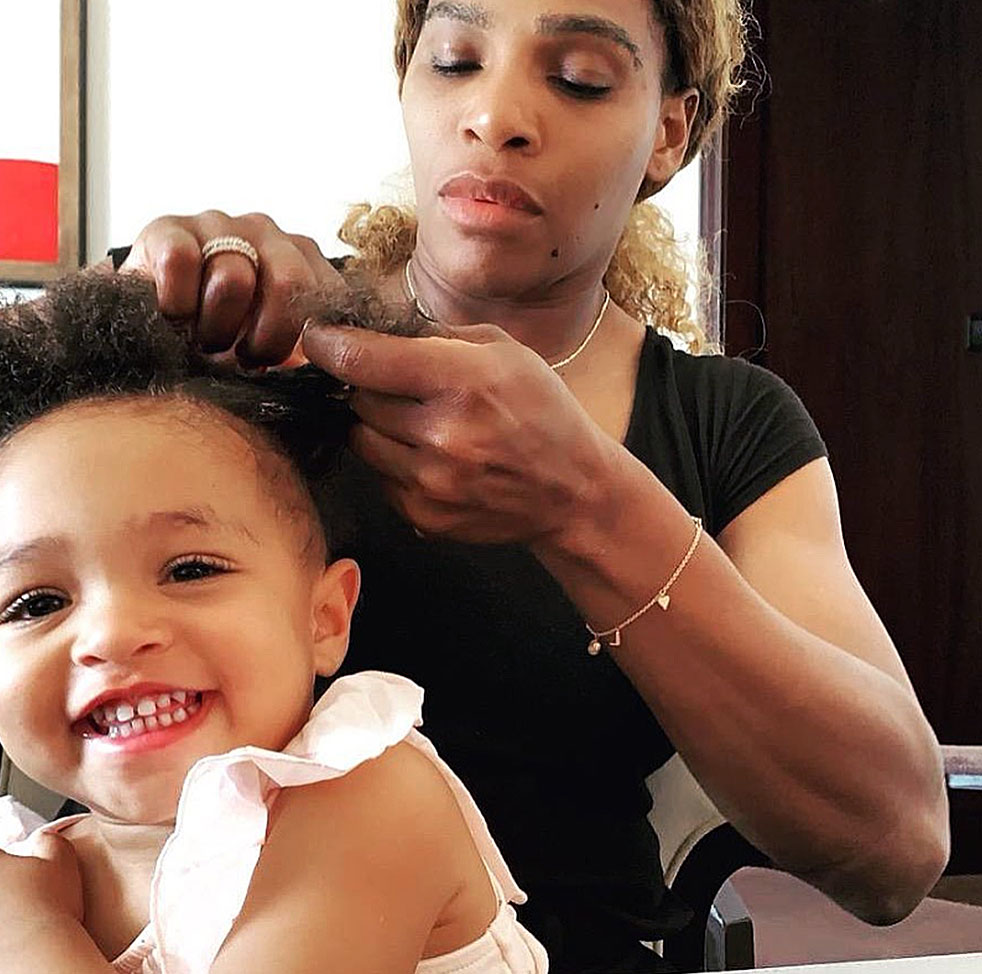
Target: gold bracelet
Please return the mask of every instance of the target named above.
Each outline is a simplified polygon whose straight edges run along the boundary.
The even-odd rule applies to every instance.
[[[617,626],[604,631],[596,631],[587,624],[585,625],[592,637],[586,651],[592,656],[598,655],[605,643],[608,648],[621,646],[621,631],[643,615],[656,604],[664,611],[668,610],[671,599],[668,592],[690,561],[697,547],[703,532],[702,520],[697,517],[691,517],[695,527],[695,533],[688,549],[669,579],[651,599]]]

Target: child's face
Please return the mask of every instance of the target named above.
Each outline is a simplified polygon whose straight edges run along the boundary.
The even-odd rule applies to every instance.
[[[144,405],[76,408],[45,419],[22,431],[0,453],[0,739],[14,762],[32,777],[114,819],[150,823],[171,821],[186,771],[199,757],[247,744],[280,750],[300,728],[309,711],[314,673],[336,670],[346,649],[348,618],[358,590],[358,568],[348,560],[323,568],[302,555],[304,528],[291,521],[274,501],[251,448],[229,425],[173,404]]]

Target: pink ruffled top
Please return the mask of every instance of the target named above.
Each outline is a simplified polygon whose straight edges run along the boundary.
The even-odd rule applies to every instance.
[[[486,933],[473,942],[450,953],[420,961],[417,974],[544,974],[549,965],[543,947],[520,925],[510,904],[526,901],[489,833],[485,820],[461,781],[437,754],[432,744],[414,728],[420,726],[423,690],[405,678],[381,672],[364,672],[336,680],[315,706],[306,725],[281,753],[248,746],[199,760],[188,773],[179,802],[175,827],[156,863],[150,895],[150,923],[112,965],[119,974],[207,974],[243,905],[265,839],[268,813],[280,789],[337,778],[405,740],[430,758],[452,790],[490,875],[500,906]],[[17,843],[38,826],[37,817],[9,798],[0,800],[0,845],[16,853]],[[82,818],[74,815],[40,827],[60,831]]]

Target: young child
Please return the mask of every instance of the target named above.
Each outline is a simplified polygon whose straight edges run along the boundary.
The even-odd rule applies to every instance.
[[[3,970],[174,974],[302,972],[544,972],[548,964],[541,946],[519,925],[508,902],[524,901],[466,789],[418,731],[423,691],[403,677],[366,672],[335,681],[311,711],[314,677],[334,673],[343,659],[360,577],[354,561],[332,558],[339,522],[332,469],[351,420],[333,379],[310,368],[250,378],[221,373],[157,316],[150,287],[138,278],[87,273],[60,283],[41,300],[0,309],[0,740],[16,765],[38,781],[92,809],[41,828],[68,841],[78,869],[57,840],[42,839],[55,864],[0,854]],[[0,833],[26,832],[8,800]]]

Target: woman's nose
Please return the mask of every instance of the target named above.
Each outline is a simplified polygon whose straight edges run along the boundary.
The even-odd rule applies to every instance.
[[[494,151],[515,150],[533,154],[539,151],[542,141],[541,125],[527,83],[519,85],[507,75],[495,76],[485,67],[481,80],[476,82],[470,102],[461,119],[460,128],[466,138],[479,141]]]
[[[89,604],[76,610],[77,634],[72,647],[72,659],[77,665],[90,666],[105,663],[125,663],[138,656],[164,648],[169,642],[168,628],[158,613],[152,610],[145,600],[119,592],[109,592],[98,597],[93,597]]]

